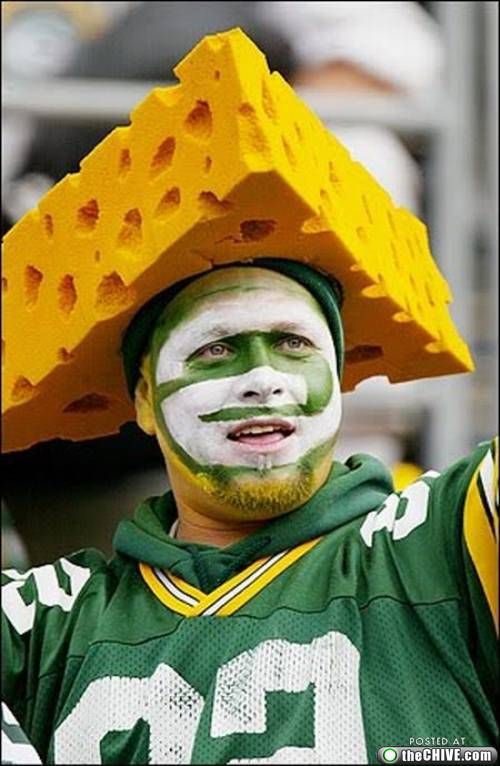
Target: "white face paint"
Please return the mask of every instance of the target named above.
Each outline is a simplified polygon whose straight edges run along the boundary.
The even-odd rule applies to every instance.
[[[320,309],[306,290],[295,284],[291,291],[287,286],[288,279],[274,274],[284,281],[283,288],[273,279],[269,287],[256,286],[249,289],[223,289],[201,298],[192,312],[170,332],[158,354],[155,375],[156,386],[168,391],[161,401],[161,412],[171,440],[199,465],[251,468],[260,470],[294,464],[312,450],[334,438],[341,420],[341,400],[335,350],[330,332]],[[193,360],[200,359],[201,363],[193,372]],[[294,347],[302,343],[303,348],[296,352]],[[210,363],[203,366],[208,353]]]
[[[336,374],[336,355],[330,332],[323,316],[314,308],[304,289],[305,298],[275,289],[255,288],[249,291],[242,290],[225,294],[221,292],[205,299],[202,311],[198,309],[197,313],[174,329],[159,353],[156,371],[156,383],[159,384],[177,377],[183,374],[185,361],[198,349],[211,342],[247,332],[267,332],[274,331],[305,336],[320,350]]]

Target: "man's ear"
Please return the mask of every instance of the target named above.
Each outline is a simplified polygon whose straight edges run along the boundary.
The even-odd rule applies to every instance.
[[[145,433],[152,436],[156,435],[156,425],[154,413],[150,372],[149,355],[143,359],[141,366],[141,376],[135,390],[135,397],[136,419],[139,426]]]

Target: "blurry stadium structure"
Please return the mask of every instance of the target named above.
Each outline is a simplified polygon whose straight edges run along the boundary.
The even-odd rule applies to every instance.
[[[498,352],[498,3],[490,2],[436,2],[423,4],[439,24],[446,49],[445,79],[443,87],[417,95],[330,93],[326,90],[297,87],[297,92],[331,128],[366,125],[390,128],[416,154],[423,158],[424,174],[423,218],[428,226],[435,256],[455,295],[450,311],[461,333],[469,342],[477,367],[475,374],[403,385],[360,386],[355,393],[345,397],[344,434],[348,436],[350,451],[378,451],[365,445],[367,437],[382,444],[388,434],[406,443],[419,442],[418,454],[410,456],[426,468],[440,469],[468,452],[474,444],[491,436],[497,422]],[[3,114],[8,119],[30,118],[42,126],[52,121],[111,129],[115,124],[127,122],[130,110],[154,86],[165,82],[58,77],[53,79],[13,78],[4,67]],[[154,486],[145,491],[142,478],[139,499],[159,488]],[[140,2],[116,5],[141,6]],[[345,458],[340,441],[339,456]],[[15,502],[9,503],[15,515]],[[394,463],[402,457],[394,454]]]

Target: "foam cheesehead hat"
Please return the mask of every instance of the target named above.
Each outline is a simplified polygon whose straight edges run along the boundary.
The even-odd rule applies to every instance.
[[[345,297],[341,315],[346,340],[342,389],[348,392],[368,376],[384,375],[394,382],[471,370],[473,365],[467,346],[458,334],[447,308],[452,296],[430,253],[425,226],[407,210],[396,208],[388,195],[299,98],[278,73],[270,73],[264,56],[240,29],[206,37],[174,68],[180,84],[156,88],[132,111],[130,125],[114,129],[81,163],[81,170],[60,180],[5,237],[2,280],[3,296],[3,450],[17,450],[50,438],[88,439],[115,432],[136,414],[129,396],[121,352],[123,338],[133,317],[156,295],[176,283],[220,266],[266,257],[300,262],[339,281]]]

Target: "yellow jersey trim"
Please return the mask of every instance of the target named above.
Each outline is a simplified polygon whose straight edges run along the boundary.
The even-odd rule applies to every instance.
[[[498,633],[498,576],[497,572],[498,552],[498,439],[477,467],[470,483],[466,496],[464,510],[464,533],[466,545],[482,587]]]
[[[165,606],[186,617],[207,616],[227,616],[233,614],[315,546],[323,538],[319,537],[294,548],[285,550],[274,555],[259,559],[207,595],[166,570],[151,566],[143,562],[139,563],[139,570],[144,580],[153,593]]]

